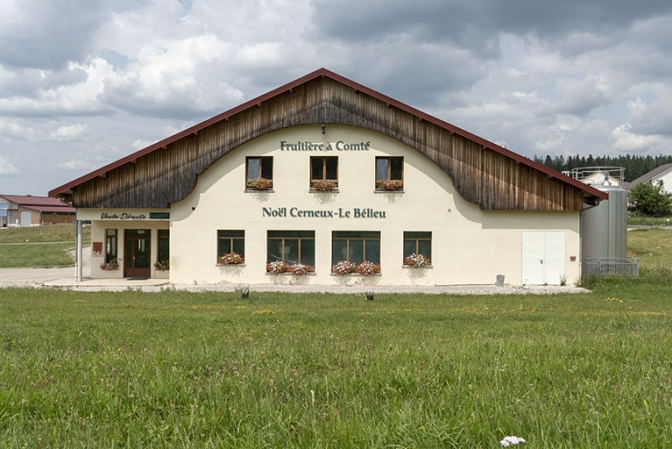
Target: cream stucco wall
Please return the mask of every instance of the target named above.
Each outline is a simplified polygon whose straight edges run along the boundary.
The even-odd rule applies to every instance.
[[[141,220],[135,219],[113,220],[100,220],[101,215],[105,213],[111,216],[116,215],[121,217],[125,214],[149,217],[149,210],[135,209],[79,209],[76,216],[80,220],[91,220],[91,242],[101,242],[103,246],[103,254],[94,254],[92,250],[91,261],[91,277],[95,279],[119,279],[124,277],[124,271],[123,264],[126,259],[124,240],[124,233],[126,229],[144,229],[151,230],[150,269],[151,277],[169,279],[169,272],[156,271],[153,264],[157,261],[158,235],[158,229],[169,229],[170,223],[166,220]],[[105,260],[106,229],[118,229],[118,245],[117,252],[120,263],[120,269],[112,271],[101,270],[100,266]],[[152,209],[151,212],[170,212],[166,209]]]
[[[326,134],[322,135],[320,126],[295,127],[267,134],[241,146],[220,159],[201,175],[191,195],[171,206],[171,283],[227,283],[240,285],[265,283],[402,285],[493,284],[500,273],[511,284],[521,284],[521,251],[523,231],[563,231],[566,236],[566,280],[570,283],[579,279],[579,212],[504,212],[482,211],[479,206],[465,201],[455,190],[448,175],[424,156],[400,142],[383,135],[359,128],[327,125]],[[331,234],[333,230],[354,231],[381,231],[381,275],[368,277],[331,275]],[[316,247],[315,274],[298,277],[291,275],[268,275],[265,271],[268,230],[315,231]],[[310,193],[309,188],[309,156],[339,156],[339,193]],[[404,156],[404,193],[379,193],[374,191],[375,156]],[[432,267],[417,269],[403,267],[403,231],[432,231]],[[217,229],[245,230],[245,266],[217,266]],[[245,192],[245,156],[273,156],[273,192]],[[351,211],[355,208],[385,211],[385,218],[340,218],[263,217],[262,208],[277,210],[284,207],[305,210]],[[362,151],[280,151],[280,142],[370,142],[369,149]],[[94,224],[94,241],[105,228]],[[97,271],[94,276],[108,274]]]

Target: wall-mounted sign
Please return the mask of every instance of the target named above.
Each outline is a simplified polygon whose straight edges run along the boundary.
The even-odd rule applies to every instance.
[[[364,142],[347,142],[338,140],[337,142],[317,142],[299,141],[294,143],[290,143],[286,141],[280,141],[280,147],[281,151],[310,151],[308,152],[317,151],[322,152],[335,151],[369,151],[370,147],[370,141]]]
[[[103,243],[101,242],[93,242],[92,245],[92,254],[95,255],[102,255],[103,247]]]
[[[358,219],[362,218],[366,219],[373,218],[373,219],[386,218],[386,211],[375,210],[371,208],[357,208],[347,209],[341,208],[329,210],[327,209],[300,209],[297,207],[280,207],[276,208],[268,207],[262,207],[262,217],[279,218],[352,218]]]
[[[103,212],[99,215],[101,220],[166,220],[170,220],[170,214],[167,212],[149,212],[149,214],[143,213],[119,212]]]

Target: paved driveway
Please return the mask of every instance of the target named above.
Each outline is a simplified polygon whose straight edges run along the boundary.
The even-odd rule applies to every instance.
[[[76,270],[74,266],[59,268],[8,268],[0,269],[0,287],[5,286],[14,286],[41,285],[46,282],[66,279],[75,280],[76,276]],[[84,259],[83,274],[84,277],[90,277],[91,270],[90,263],[90,247],[83,249],[83,261]],[[74,251],[71,252],[74,261]]]

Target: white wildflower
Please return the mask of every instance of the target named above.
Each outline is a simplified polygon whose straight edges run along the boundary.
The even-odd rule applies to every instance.
[[[501,446],[505,447],[509,447],[511,444],[516,445],[520,443],[524,443],[526,442],[524,438],[513,436],[507,436],[501,441],[500,442]]]

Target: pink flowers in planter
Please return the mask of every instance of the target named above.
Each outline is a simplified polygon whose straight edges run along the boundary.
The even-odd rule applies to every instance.
[[[353,273],[356,271],[357,265],[346,261],[339,261],[337,264],[332,266],[332,273],[337,274],[343,275]]]
[[[416,254],[414,253],[404,259],[404,265],[412,267],[418,268],[426,266],[431,265],[431,260],[422,254]]]
[[[358,265],[355,272],[362,275],[367,276],[378,273],[380,273],[380,265],[372,262],[365,261]]]
[[[218,257],[217,265],[235,265],[244,263],[244,259],[238,254],[234,252]]]
[[[295,263],[297,264],[290,265],[287,271],[298,276],[301,275],[308,274],[306,273],[314,272],[314,268],[312,266],[304,264],[299,263]]]
[[[314,272],[314,268],[310,265],[298,263],[293,264],[289,264],[283,261],[275,261],[273,262],[267,263],[266,268],[267,273],[278,274],[286,273],[293,274],[298,276]]]
[[[316,181],[311,181],[311,189],[318,191],[323,192],[333,191],[337,189],[338,185],[337,181],[333,180],[320,180]]]
[[[289,265],[283,261],[276,261],[268,263],[267,262],[266,268],[268,273],[279,274],[287,272]]]
[[[163,260],[165,261],[157,261],[154,265],[155,270],[158,271],[169,271],[170,269],[169,261],[167,260]]]
[[[254,179],[247,179],[246,184],[246,189],[255,190],[268,190],[272,189],[273,185],[273,180],[264,178],[258,178]]]
[[[354,273],[359,274],[366,276],[374,274],[380,273],[380,265],[372,262],[365,261],[358,265],[354,263],[346,262],[348,261],[339,261],[337,264],[332,266],[332,273],[336,274],[343,275]]]
[[[104,263],[100,264],[100,268],[101,270],[110,271],[118,270],[120,266],[117,258],[113,258],[109,263]]]
[[[399,180],[378,180],[375,185],[377,190],[396,191],[403,189],[403,181]]]

